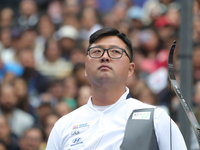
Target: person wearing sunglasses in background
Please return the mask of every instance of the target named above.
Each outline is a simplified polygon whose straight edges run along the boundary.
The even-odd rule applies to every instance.
[[[56,122],[49,137],[46,150],[70,150],[74,149],[89,150],[115,150],[119,149],[124,150],[128,149],[141,150],[171,150],[185,150],[187,149],[182,135],[178,127],[165,111],[155,106],[149,105],[131,97],[129,93],[129,89],[126,85],[127,79],[131,77],[134,72],[135,65],[132,59],[133,55],[132,44],[125,34],[121,33],[115,28],[108,27],[106,28],[102,28],[91,35],[89,41],[89,45],[85,62],[85,74],[91,85],[92,94],[87,103],[81,107],[64,116]],[[133,122],[131,130],[127,129],[127,122],[130,115],[132,123]],[[128,134],[124,132],[128,130]]]

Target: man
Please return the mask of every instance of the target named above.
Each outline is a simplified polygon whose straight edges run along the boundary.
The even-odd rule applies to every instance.
[[[8,123],[8,121],[5,116],[0,114],[0,142],[1,140],[5,142],[5,145],[8,150],[20,150],[18,143],[18,141],[15,135],[13,135],[13,134]],[[0,146],[0,150],[2,150],[1,148]]]
[[[93,149],[102,150],[115,150],[119,149],[126,150],[124,149],[144,150],[143,145],[147,145],[147,150],[171,150],[186,150],[185,142],[177,126],[169,117],[164,110],[146,104],[133,98],[129,97],[129,90],[126,86],[126,81],[134,72],[135,65],[132,61],[132,57],[133,53],[131,43],[127,37],[124,34],[113,28],[104,28],[97,31],[90,36],[88,52],[85,63],[86,69],[85,73],[91,84],[92,95],[87,104],[64,116],[56,123],[50,135],[46,150],[64,150],[68,149],[95,150]],[[143,126],[143,121],[139,126],[135,126],[132,130],[127,130],[133,136],[130,140],[129,144],[136,143],[131,147],[125,148],[127,145],[121,142],[127,138],[124,138],[127,121],[133,110],[143,109],[141,108],[154,108],[153,124],[144,128],[140,128]],[[131,116],[134,124],[143,119],[141,115]],[[145,131],[152,130],[152,135],[146,134]],[[137,141],[138,137],[142,137],[146,139]],[[146,144],[154,138],[156,141],[150,142],[149,146]],[[145,138],[149,136],[149,140]]]
[[[41,150],[41,145],[43,141],[43,132],[40,128],[36,127],[32,127],[28,129],[23,133],[23,135],[19,141],[19,143],[21,150]]]
[[[2,83],[0,87],[0,114],[4,115],[8,121],[8,123],[14,135],[15,135],[18,137],[22,136],[22,135],[25,130],[33,125],[34,125],[34,118],[28,113],[18,108],[17,107],[18,100],[17,97],[16,92],[12,84],[6,83]]]

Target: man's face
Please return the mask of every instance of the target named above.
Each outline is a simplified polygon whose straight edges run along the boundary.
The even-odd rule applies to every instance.
[[[87,55],[85,64],[86,68],[86,75],[91,83],[92,84],[97,84],[102,82],[113,83],[120,83],[125,84],[127,78],[131,76],[134,70],[134,64],[132,61],[130,64],[130,61],[126,54],[123,51],[123,54],[121,58],[117,59],[113,59],[108,56],[107,52],[105,52],[103,56],[100,58],[92,58],[88,55]],[[130,55],[126,45],[122,40],[115,36],[108,36],[99,39],[89,47],[100,47],[108,49],[106,48],[116,47],[125,49],[128,54],[129,55]]]
[[[0,102],[1,109],[5,112],[10,112],[16,107],[17,103],[17,98],[13,88],[9,86],[6,86],[1,89]]]
[[[41,132],[37,129],[30,129],[30,130],[26,132],[24,136],[21,140],[20,143],[20,147],[21,145],[22,149],[27,150],[39,150],[40,148],[41,143],[42,145],[42,136]]]

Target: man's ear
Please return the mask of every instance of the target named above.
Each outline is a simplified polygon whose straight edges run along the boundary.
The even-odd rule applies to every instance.
[[[85,77],[87,77],[87,73],[85,69]]]
[[[135,69],[135,64],[132,62],[131,61],[129,68],[128,78],[129,76],[130,78],[133,74]]]

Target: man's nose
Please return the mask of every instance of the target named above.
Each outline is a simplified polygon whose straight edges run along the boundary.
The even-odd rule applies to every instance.
[[[108,56],[108,51],[105,51],[102,57],[101,56],[101,61],[104,62],[105,61],[109,61],[110,59],[109,54]]]

